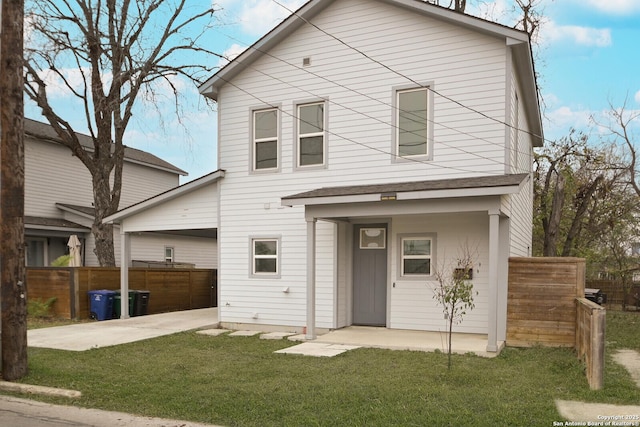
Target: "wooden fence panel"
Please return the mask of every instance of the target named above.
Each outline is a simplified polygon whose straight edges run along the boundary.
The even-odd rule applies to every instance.
[[[559,346],[574,347],[576,340],[576,311],[575,298],[584,296],[584,280],[586,268],[584,259],[570,258],[510,258],[509,263],[509,274],[507,314],[507,345],[525,347],[535,345]]]
[[[76,268],[27,268],[28,297],[47,299],[54,296],[58,299],[54,305],[54,314],[61,317],[85,319],[89,317],[89,306],[88,291],[97,290],[120,290],[120,268],[78,267]],[[211,307],[215,306],[216,300],[212,297],[217,291],[216,279],[217,275],[216,270],[202,269],[185,269],[129,268],[129,290],[145,290],[150,292],[147,314]]]
[[[602,388],[604,384],[604,354],[605,350],[604,339],[606,319],[606,310],[601,306],[584,298],[576,298],[577,312],[577,323],[576,342],[575,346],[578,354],[578,358],[585,362],[587,379],[591,389],[598,390]]]
[[[40,300],[44,302],[51,298],[57,298],[51,308],[51,314],[64,318],[72,318],[73,306],[75,302],[72,297],[72,289],[71,285],[72,275],[72,270],[64,268],[53,269],[47,268],[28,268],[26,272],[27,294],[28,300]]]

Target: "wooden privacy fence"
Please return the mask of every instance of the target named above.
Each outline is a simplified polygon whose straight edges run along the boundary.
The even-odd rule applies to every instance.
[[[606,318],[606,312],[604,308],[597,304],[585,298],[577,298],[577,319],[576,348],[579,358],[585,362],[587,368],[586,373],[589,384],[592,389],[601,389],[604,381],[603,375],[604,367],[604,341]]]
[[[65,268],[42,267],[27,268],[27,295],[29,300],[39,299],[45,301],[55,296],[56,300],[52,307],[52,314],[63,318],[83,319],[89,317],[89,308],[88,291],[97,290],[120,290],[120,268],[85,267]],[[217,270],[205,269],[185,269],[129,268],[129,290],[149,290],[148,314],[210,307],[217,306]]]
[[[574,258],[510,258],[509,263],[506,344],[510,346],[525,347],[536,345],[570,347],[575,348],[578,356],[586,365],[586,374],[591,389],[600,389],[603,385],[605,317],[606,313],[604,308],[584,298],[586,264],[584,259]]]
[[[584,297],[584,289],[586,264],[584,259],[572,258],[510,258],[509,263],[509,274],[507,316],[507,346],[523,346],[540,345],[574,347],[576,342],[576,297]]]

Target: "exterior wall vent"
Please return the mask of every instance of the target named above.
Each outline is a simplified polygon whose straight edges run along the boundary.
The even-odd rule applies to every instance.
[[[311,64],[311,58],[309,57],[305,57],[302,62],[303,64],[303,66],[310,66]]]

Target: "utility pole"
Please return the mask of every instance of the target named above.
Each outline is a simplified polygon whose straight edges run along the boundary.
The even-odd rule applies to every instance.
[[[10,381],[21,378],[28,373],[26,309],[27,292],[26,285],[24,231],[24,163],[23,42],[24,0],[0,0],[0,277],[1,345],[2,379]]]

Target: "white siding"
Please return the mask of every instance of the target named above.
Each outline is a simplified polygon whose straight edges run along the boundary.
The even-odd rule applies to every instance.
[[[388,70],[306,24],[222,88],[218,94],[219,166],[227,172],[220,189],[220,247],[221,321],[229,323],[304,326],[306,321],[306,227],[303,207],[280,207],[281,197],[321,187],[503,174],[507,168],[505,128],[500,122],[507,121],[507,48],[502,40],[409,12],[382,2],[367,0],[342,0],[333,4],[314,18],[314,23],[329,33],[397,71]],[[338,242],[334,241],[335,225],[318,222],[317,327],[337,327],[349,324],[351,307],[350,237],[343,237],[352,228],[340,224]],[[392,106],[395,89],[413,87],[416,83],[431,84],[438,93],[433,94],[433,160],[427,162],[393,161],[394,112]],[[327,99],[327,167],[297,171],[295,155],[296,103]],[[480,244],[482,265],[487,266],[488,217],[480,216],[430,217],[426,225],[418,218],[394,218],[394,232],[425,229],[439,233],[439,251],[454,252],[464,237]],[[279,172],[251,174],[250,109],[277,105],[281,107]],[[417,329],[443,326],[441,311],[435,305],[427,284],[411,282],[394,289],[391,301],[391,326]],[[251,236],[281,238],[281,276],[276,279],[249,278],[249,244]],[[474,310],[457,331],[487,332],[487,271],[483,266],[474,280],[480,293]],[[311,57],[311,65],[302,69],[302,58]],[[334,250],[338,246],[337,265]]]
[[[169,235],[158,233],[146,234],[138,236],[134,235],[131,239],[132,252],[131,256],[132,260],[155,261],[164,261],[164,248],[169,246],[174,248],[174,262],[195,264],[195,268],[217,268],[217,243],[215,239],[211,239],[192,237]]]
[[[76,157],[72,156],[70,150],[59,144],[36,140],[27,136],[25,146],[25,215],[59,218],[63,216],[55,206],[56,202],[90,207],[93,203],[92,181],[88,170]],[[158,170],[135,164],[125,163],[124,168],[122,193],[120,207],[125,207],[172,188],[179,184],[179,178],[177,174]]]
[[[218,188],[217,183],[213,183],[141,212],[124,219],[124,227],[127,232],[158,230],[204,229],[218,228]]]
[[[424,280],[405,280],[399,275],[400,261],[400,251],[398,234],[424,233],[436,233],[435,243],[437,252],[434,267],[441,270],[455,268],[457,259],[466,245],[477,256],[473,274],[473,289],[479,293],[474,298],[475,308],[467,313],[460,325],[454,325],[454,332],[479,333],[487,333],[488,303],[488,247],[489,221],[487,213],[436,215],[399,217],[393,218],[391,245],[391,281],[396,284],[391,288],[390,317],[389,322],[390,328],[441,331],[446,331],[446,323],[444,319],[442,306],[438,305],[434,297],[434,292],[437,282],[428,282]]]

